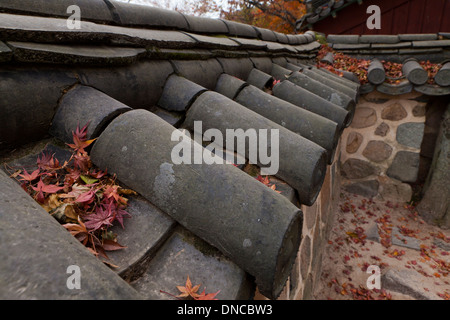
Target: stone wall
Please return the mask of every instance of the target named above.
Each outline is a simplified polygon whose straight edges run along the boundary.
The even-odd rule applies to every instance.
[[[426,100],[422,94],[413,92],[397,96],[392,96],[374,91],[363,96],[358,103],[353,121],[350,127],[345,130],[342,136],[342,147],[341,172],[343,180],[343,188],[347,191],[373,198],[384,199],[394,199],[402,201],[410,201],[413,193],[411,185],[418,181],[421,161],[421,147],[426,129],[426,115],[427,105]]]
[[[328,167],[323,185],[316,202],[311,206],[301,206],[304,217],[302,236],[299,252],[289,279],[282,293],[278,299],[283,300],[315,299],[313,293],[318,283],[322,268],[323,249],[328,240],[334,221],[334,215],[339,200],[341,189],[365,196],[383,200],[391,200],[410,201],[413,195],[413,187],[426,180],[432,161],[442,116],[448,103],[446,98],[433,98],[414,92],[397,96],[391,96],[375,91],[361,97],[352,124],[344,130],[337,148],[333,163]],[[255,299],[265,299],[265,297],[256,292]]]
[[[334,213],[339,201],[341,184],[339,161],[341,147],[339,142],[333,163],[328,166],[322,188],[315,202],[312,206],[301,205],[303,213],[302,241],[290,276],[283,291],[277,300],[305,300],[314,299],[313,294],[315,288],[320,278],[322,267],[322,258],[325,246],[328,240],[333,223]],[[267,299],[258,292],[254,295],[256,300],[263,299]]]

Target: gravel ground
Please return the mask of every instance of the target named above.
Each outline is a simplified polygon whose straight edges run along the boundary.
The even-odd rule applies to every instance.
[[[343,192],[335,218],[335,223],[323,256],[321,282],[315,291],[315,299],[351,300],[355,299],[390,299],[394,300],[439,299],[450,299],[450,230],[445,230],[425,223],[411,205],[391,201],[373,200]],[[368,269],[379,269],[381,274],[379,278],[379,289],[369,287],[377,284],[376,275],[368,274]],[[370,284],[369,277],[376,282]]]

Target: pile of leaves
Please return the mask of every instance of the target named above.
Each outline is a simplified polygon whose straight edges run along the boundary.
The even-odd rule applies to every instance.
[[[434,77],[440,69],[443,66],[440,64],[434,64],[429,61],[421,61],[419,63],[426,72],[427,70],[429,82],[431,84],[435,83],[434,82]]]
[[[429,232],[430,228],[419,228],[424,223],[413,204],[387,201],[383,203],[379,203],[373,199],[368,199],[342,192],[341,197],[340,209],[337,214],[337,223],[333,230],[333,237],[328,240],[330,254],[325,263],[331,265],[324,269],[323,279],[327,279],[325,283],[331,290],[324,292],[331,293],[328,299],[362,299],[367,300],[392,299],[391,293],[384,290],[370,289],[366,288],[365,283],[366,277],[361,276],[360,270],[366,274],[370,265],[377,265],[382,273],[387,267],[395,269],[399,267],[417,272],[423,281],[418,287],[439,297],[446,300],[450,300],[450,284],[448,279],[450,272],[449,252],[445,250],[446,246],[438,246],[438,243],[450,244],[450,237],[441,231],[435,232]],[[411,237],[420,241],[420,249],[403,248],[392,243],[392,239],[395,235],[406,244]],[[373,226],[375,222],[380,240],[368,239],[364,229],[365,225]],[[374,254],[378,249],[381,255]],[[393,230],[398,230],[398,234],[394,234]],[[359,271],[355,266],[360,267]],[[353,199],[358,199],[356,203]]]
[[[347,282],[340,284],[337,279],[332,279],[328,284],[329,288],[333,286],[335,291],[343,296],[350,296],[354,300],[391,300],[392,298],[390,293],[383,289],[377,289],[375,288],[370,290],[361,285],[357,287],[351,283],[347,283]]]
[[[262,177],[264,176],[258,175],[255,179],[262,183],[266,186],[278,193],[281,193],[281,191],[276,190],[276,186],[275,184],[271,184],[268,176]]]
[[[317,62],[316,66],[320,68],[324,68],[342,77],[344,73],[341,71],[346,71],[354,73],[358,78],[362,85],[368,83],[367,74],[368,68],[370,65],[371,60],[359,59],[354,58],[334,50],[326,44],[323,44],[317,56]],[[382,60],[381,63],[383,64],[386,74],[386,82],[390,84],[397,84],[404,80],[405,78],[402,71],[402,64]],[[419,63],[428,74],[428,84],[434,84],[434,77],[442,66],[441,64],[435,64],[428,61],[420,61]],[[325,55],[330,52],[334,54],[334,62],[331,64],[321,61]]]
[[[80,129],[78,126],[73,134],[73,143],[68,145],[72,151],[70,159],[62,164],[51,154],[44,151],[37,159],[37,169],[30,173],[23,169],[18,171],[11,176],[21,181],[21,187],[29,194],[50,214],[54,217],[76,238],[91,251],[94,255],[108,259],[106,252],[126,248],[117,242],[116,236],[110,229],[116,221],[124,228],[124,219],[131,216],[126,210],[128,200],[122,195],[136,194],[133,190],[123,189],[116,183],[116,178],[94,167],[86,150],[95,141],[86,139],[87,125]]]

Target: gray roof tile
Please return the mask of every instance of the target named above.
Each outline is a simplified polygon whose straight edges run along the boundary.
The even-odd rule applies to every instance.
[[[80,30],[69,30],[66,25],[66,15],[59,8],[68,1],[30,2],[28,9],[15,2],[5,0],[0,7],[0,27],[0,80],[0,91],[7,107],[0,110],[0,150],[47,138],[49,133],[64,141],[69,139],[76,121],[92,120],[88,128],[89,137],[98,137],[90,153],[93,163],[117,174],[118,181],[141,193],[129,201],[134,219],[127,228],[115,230],[131,249],[111,253],[112,262],[120,267],[107,275],[114,278],[111,291],[108,287],[101,293],[106,296],[139,297],[163,299],[167,297],[160,290],[175,294],[176,285],[184,284],[187,270],[192,281],[206,285],[210,291],[221,290],[221,299],[253,298],[255,281],[261,293],[276,299],[285,285],[301,242],[302,214],[297,205],[312,205],[316,200],[343,128],[349,125],[361,89],[359,85],[323,70],[304,66],[301,62],[313,63],[320,46],[311,30],[303,35],[288,35],[224,20],[193,17],[166,10],[105,1],[79,0],[81,6],[91,6]],[[272,180],[283,193],[276,193],[233,165],[170,166],[171,148],[179,142],[169,139],[176,127],[186,129],[185,134],[193,133],[197,120],[203,121],[204,129],[255,128],[265,129],[276,128],[280,133],[280,170]],[[379,36],[333,37],[335,46],[354,45],[377,51],[409,46],[404,37]],[[395,94],[412,90],[413,86],[409,82],[396,86],[378,85],[377,90]],[[441,94],[446,91],[437,86],[419,86],[419,90]],[[285,77],[296,73],[310,80],[301,83]],[[273,87],[273,75],[281,75],[284,82]],[[117,273],[126,280],[134,280],[134,289],[117,277]],[[408,41],[428,40],[432,38],[410,37]],[[106,5],[107,9],[99,13],[96,9]],[[327,90],[320,87],[317,83],[325,83]],[[17,263],[18,255],[13,255],[13,262]],[[15,64],[4,63],[14,58]],[[34,270],[22,265],[23,270]]]
[[[0,41],[0,63],[3,62],[9,62],[12,58],[13,55],[11,50],[4,42]]]
[[[60,299],[142,299],[137,291],[94,256],[76,239],[70,234],[15,182],[0,169],[0,200],[3,205],[0,211],[0,224],[6,229],[2,230],[2,249],[0,253],[0,275],[3,284],[0,293],[0,299],[17,299],[28,300],[47,299],[51,300]],[[80,266],[85,290],[70,290],[66,284],[68,276],[67,271],[68,267],[73,265]],[[24,225],[28,226],[27,231],[27,237],[23,237]]]
[[[82,64],[89,65],[93,64],[118,65],[131,64],[135,62],[141,57],[146,55],[146,50],[141,48],[134,48],[103,46],[83,45],[41,44],[43,43],[22,42],[8,41],[7,44],[13,49],[15,60],[22,62],[51,63],[68,64]]]
[[[125,26],[135,26],[152,28],[153,27],[188,30],[189,26],[184,16],[180,13],[176,11],[153,7],[120,2],[115,0],[114,2],[110,2],[118,16],[120,25]]]
[[[67,18],[70,14],[67,13],[67,8],[75,3],[70,0],[52,1],[44,1],[24,0],[19,2],[14,0],[3,0],[0,4],[0,12],[7,12],[32,15],[55,17],[62,17]],[[114,22],[112,15],[105,2],[101,0],[78,0],[76,4],[80,9],[82,13],[82,20],[107,22],[111,23]]]

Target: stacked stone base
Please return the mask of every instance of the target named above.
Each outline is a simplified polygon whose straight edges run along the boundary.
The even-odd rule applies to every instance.
[[[372,198],[376,198],[384,200],[394,199],[407,202],[411,200],[413,192],[411,185],[418,181],[421,161],[421,147],[424,137],[426,116],[426,105],[421,94],[414,92],[397,96],[392,96],[374,91],[362,97],[356,108],[355,116],[350,127],[343,132],[342,139],[343,146],[342,155],[342,167],[343,187],[346,191]]]
[[[315,299],[313,294],[320,281],[320,277],[322,269],[322,259],[325,246],[328,240],[333,224],[334,214],[338,204],[341,188],[341,181],[339,163],[341,143],[338,143],[335,159],[331,165],[327,166],[327,170],[321,190],[315,202],[312,206],[301,205],[304,217],[302,232],[302,239],[298,253],[290,276],[283,291],[277,300],[308,300]],[[257,291],[254,299],[267,299]]]

